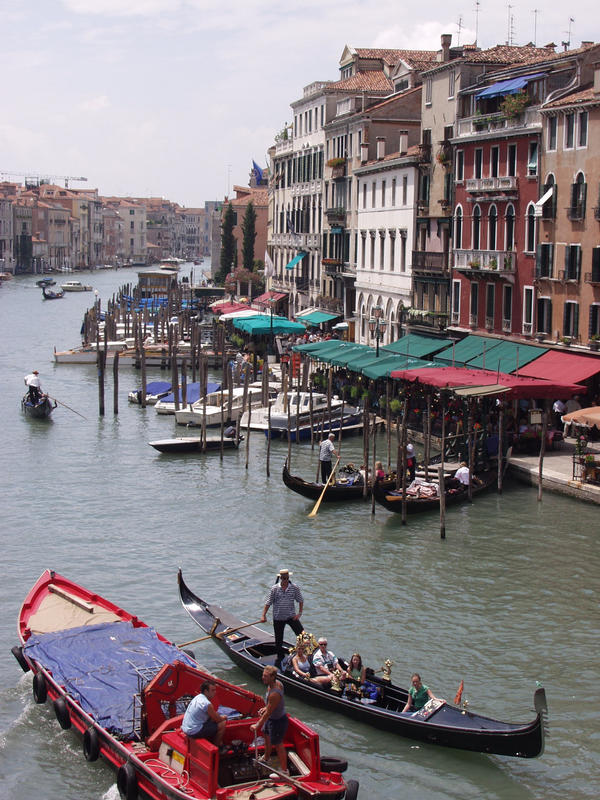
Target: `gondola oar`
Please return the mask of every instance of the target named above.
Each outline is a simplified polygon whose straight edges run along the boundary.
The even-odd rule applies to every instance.
[[[81,417],[85,420],[87,421],[87,418],[66,404],[49,395],[47,395],[47,397],[55,402],[60,405],[63,406],[74,413]]]
[[[313,517],[317,514],[327,488],[331,481],[332,477],[334,477],[341,457],[338,457],[336,464],[329,476],[327,481],[316,503],[312,510],[308,515],[309,519]]]
[[[202,637],[176,645],[180,649],[189,645],[205,641],[214,637],[215,636],[221,638],[225,635],[229,635],[245,628],[257,625],[263,621],[259,619],[255,622],[247,623],[232,629],[226,628],[225,630],[218,634],[211,633]]]

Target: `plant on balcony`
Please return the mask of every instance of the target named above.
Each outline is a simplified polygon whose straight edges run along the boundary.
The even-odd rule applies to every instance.
[[[489,264],[489,268],[495,271],[498,267],[498,263],[496,258],[495,257],[490,259]]]
[[[503,269],[506,271],[511,271],[512,269],[512,256],[504,256],[503,263]]]
[[[586,452],[588,442],[586,437],[583,434],[577,437],[575,444],[575,454],[581,456],[585,455],[585,450]]]
[[[595,334],[591,336],[590,337],[589,344],[590,350],[594,351],[598,351],[600,347],[600,336],[596,334]]]
[[[565,346],[570,346],[571,342],[571,337],[567,336],[563,336],[561,340],[561,343]]]
[[[276,143],[282,142],[283,141],[287,141],[289,137],[288,126],[287,121],[281,130],[276,134],[274,138]]]
[[[500,109],[501,111],[507,119],[513,119],[521,115],[525,109],[531,102],[529,97],[526,91],[522,91],[518,93],[506,95],[500,105]]]
[[[474,259],[470,261],[469,260],[468,264],[470,268],[474,269],[478,269],[481,265],[479,260],[475,259]]]
[[[436,160],[440,165],[445,166],[450,165],[451,161],[451,156],[447,149],[442,148],[436,155]]]
[[[327,166],[332,167],[340,167],[345,165],[347,159],[339,157],[334,157],[336,158],[332,158],[327,161]]]

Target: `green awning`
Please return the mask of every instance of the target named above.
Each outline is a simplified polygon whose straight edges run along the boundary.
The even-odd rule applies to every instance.
[[[485,357],[483,354],[469,361],[468,367],[482,368],[499,371],[505,373],[511,373],[531,362],[548,351],[547,349],[537,347],[529,345],[506,341],[502,341],[489,353],[486,349]]]
[[[287,264],[285,268],[289,270],[293,269],[307,254],[306,252],[302,251],[297,255]]]
[[[454,345],[449,347],[436,355],[436,360],[441,361],[448,365],[453,365],[457,367],[470,366],[472,361],[480,356],[485,352],[486,356],[486,367],[488,362],[488,355],[490,355],[490,365],[494,364],[491,355],[491,351],[503,343],[503,340],[499,339],[471,334]],[[496,369],[495,365],[489,368]]]
[[[305,354],[314,360],[326,360],[328,356],[340,353],[345,349],[354,348],[356,343],[333,339],[323,341],[293,346],[293,351],[299,352]]]
[[[429,356],[452,345],[452,340],[426,336],[417,334],[409,333],[396,341],[384,346],[382,349],[387,352],[396,353],[404,355],[408,354],[411,357],[421,358]]]
[[[335,314],[319,311],[313,311],[308,314],[297,316],[297,319],[301,322],[306,325],[316,326],[322,323],[330,321],[342,315],[339,314]]]
[[[353,346],[345,348],[335,353],[330,354],[327,358],[327,360],[332,366],[347,367],[356,359],[362,357],[365,353],[370,352],[374,354],[374,351],[366,345],[362,344],[354,343]]]
[[[258,316],[237,318],[233,320],[234,327],[242,331],[251,335],[287,334],[304,332],[304,326],[299,323],[290,320],[284,317],[265,315],[256,315]]]
[[[380,350],[380,357],[362,366],[361,370],[362,374],[371,379],[379,379],[390,376],[391,372],[398,369],[416,369],[424,367],[432,367],[439,366],[430,361],[416,358],[410,358],[407,360],[405,356],[389,355],[383,357]]]

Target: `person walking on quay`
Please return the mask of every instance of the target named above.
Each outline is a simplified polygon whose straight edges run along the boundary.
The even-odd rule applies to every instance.
[[[335,433],[330,433],[327,438],[322,441],[320,445],[320,451],[319,456],[320,462],[322,483],[326,484],[332,472],[332,455],[338,456],[338,454],[334,447]]]
[[[28,389],[29,400],[33,405],[37,404],[41,397],[41,385],[39,377],[39,373],[37,370],[33,370],[32,372],[24,377],[24,382]]]
[[[266,622],[266,617],[269,607],[273,605],[273,624],[277,654],[276,659],[276,665],[279,666],[285,654],[283,644],[284,630],[287,623],[298,637],[304,629],[300,620],[303,610],[303,595],[298,585],[290,581],[291,574],[289,570],[282,568],[279,572],[276,582],[271,588],[265,604],[260,622]],[[298,602],[298,612],[294,605]]]

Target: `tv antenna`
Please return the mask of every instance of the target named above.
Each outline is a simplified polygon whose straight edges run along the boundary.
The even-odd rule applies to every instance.
[[[480,0],[475,0],[475,45],[477,45],[478,41],[479,19],[479,12]]]
[[[569,49],[571,45],[571,34],[572,24],[575,20],[576,19],[570,17],[569,22],[567,34],[567,39],[566,41],[562,41],[562,44],[565,50]]]
[[[538,9],[533,9],[531,13],[534,15],[534,36],[533,40],[534,46],[537,46],[537,16],[540,12],[540,10]]]
[[[460,46],[460,41],[463,25],[463,20],[462,15],[459,15],[457,23],[457,27],[458,31],[457,36],[457,46]]]
[[[514,17],[512,13],[514,6],[509,3],[507,5],[507,45],[512,46],[514,42]]]

